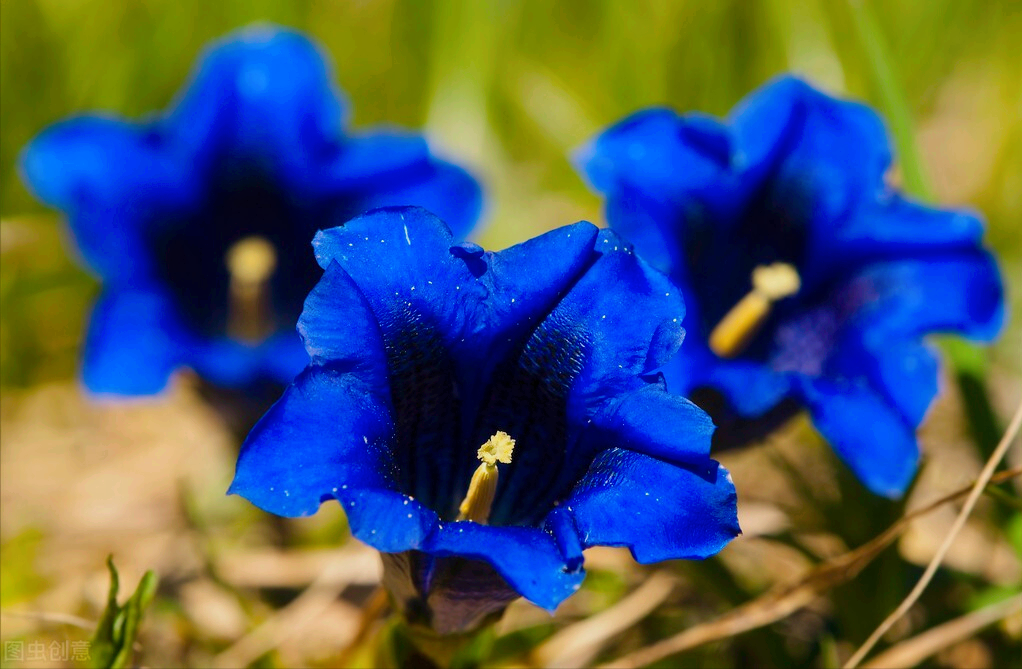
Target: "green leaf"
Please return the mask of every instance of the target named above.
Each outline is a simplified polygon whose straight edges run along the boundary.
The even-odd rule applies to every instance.
[[[111,555],[106,562],[111,576],[107,605],[101,617],[92,640],[90,656],[92,666],[97,669],[122,669],[130,664],[133,646],[137,637],[143,613],[151,601],[156,591],[158,580],[154,572],[147,570],[132,596],[121,607],[118,603],[117,598],[119,590],[119,575]]]

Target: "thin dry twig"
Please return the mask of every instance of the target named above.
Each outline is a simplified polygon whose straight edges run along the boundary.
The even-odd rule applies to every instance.
[[[280,550],[276,549],[260,549],[226,553],[217,556],[214,566],[217,574],[233,588],[303,588],[321,576],[329,567],[337,580],[346,584],[375,585],[379,583],[381,574],[380,561],[376,551],[357,541],[353,541],[338,549],[319,550],[303,549]]]
[[[844,665],[844,669],[855,669],[864,658],[886,632],[914,605],[928,585],[942,562],[951,545],[968,518],[979,498],[1022,426],[1022,403],[1020,403],[1011,421],[1000,442],[991,455],[974,485],[967,499],[939,549],[930,562],[914,588],[895,610],[884,620]]]
[[[214,658],[211,666],[224,668],[231,667],[248,666],[258,658],[281,644],[334,604],[343,591],[351,583],[338,576],[348,572],[347,566],[342,563],[334,563],[323,570],[317,578],[293,601],[244,637]]]
[[[76,616],[68,614],[31,611],[19,611],[1,610],[0,617],[27,619],[48,623],[62,625],[67,625],[90,631],[95,630],[96,624],[95,622]]]
[[[901,669],[915,666],[927,658],[956,643],[965,640],[984,628],[1011,615],[1022,612],[1022,595],[1018,595],[969,613],[930,629],[902,642],[879,654],[862,667],[869,669]]]
[[[381,586],[377,586],[363,606],[357,630],[349,642],[343,647],[334,660],[337,666],[348,666],[357,651],[369,636],[374,625],[387,610],[389,603],[386,590]]]
[[[585,666],[612,637],[629,628],[657,608],[670,594],[677,579],[665,571],[657,571],[637,589],[606,610],[585,620],[564,628],[532,652],[538,666],[550,668],[568,668]]]
[[[676,635],[618,658],[600,666],[604,669],[641,667],[703,644],[723,639],[776,622],[806,606],[826,591],[853,578],[871,561],[898,538],[915,519],[968,494],[975,487],[971,485],[947,495],[902,517],[882,533],[865,544],[815,567],[807,574],[794,583],[775,586],[759,597],[729,611],[718,618],[685,630]],[[999,473],[990,479],[990,483],[998,483],[1022,475],[1022,467]]]

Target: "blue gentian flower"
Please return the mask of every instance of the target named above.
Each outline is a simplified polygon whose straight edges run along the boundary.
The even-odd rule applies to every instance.
[[[102,279],[104,291],[93,313],[84,353],[84,382],[93,392],[134,395],[160,392],[174,368],[190,366],[206,379],[221,387],[243,387],[259,381],[288,383],[309,361],[294,329],[304,298],[321,275],[308,250],[314,232],[383,205],[418,204],[445,216],[460,237],[474,224],[480,209],[479,185],[462,169],[434,158],[422,137],[387,127],[357,134],[344,133],[345,105],[333,82],[333,71],[318,48],[301,34],[267,25],[240,31],[213,45],[203,56],[188,87],[169,110],[139,123],[94,116],[73,118],[46,129],[25,149],[21,162],[24,178],[41,200],[65,213],[83,259]]]
[[[662,108],[639,112],[610,128],[579,153],[579,163],[593,186],[606,196],[606,218],[650,263],[669,273],[685,295],[691,338],[666,373],[669,389],[695,398],[726,430],[717,435],[732,442],[762,435],[799,407],[807,408],[816,426],[865,485],[877,493],[898,497],[913,477],[919,455],[915,432],[937,391],[937,367],[933,352],[921,341],[928,332],[950,332],[986,342],[997,334],[1003,318],[1002,284],[994,259],[981,247],[982,222],[969,212],[934,209],[907,199],[884,182],[892,153],[881,119],[865,105],[831,98],[796,78],[779,78],[744,100],[723,123],[699,114],[678,115]]]
[[[242,449],[231,490],[268,512],[290,517],[313,514],[324,500],[337,499],[346,511],[353,535],[385,553],[386,583],[407,616],[442,633],[468,629],[518,595],[551,610],[578,588],[582,578],[582,549],[595,545],[628,546],[639,562],[712,556],[738,533],[735,490],[727,472],[708,457],[713,426],[708,416],[689,401],[666,392],[657,370],[676,352],[682,337],[683,300],[663,275],[647,267],[614,234],[582,221],[495,254],[468,243],[456,245],[446,224],[420,208],[378,210],[315,236],[316,258],[326,272],[308,298],[298,326],[312,361],[251,432]]]

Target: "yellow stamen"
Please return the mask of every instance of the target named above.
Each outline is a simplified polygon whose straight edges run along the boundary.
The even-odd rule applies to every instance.
[[[277,255],[275,248],[268,240],[259,236],[248,236],[234,243],[225,254],[225,262],[230,273],[228,329],[229,336],[247,342],[259,342],[272,332],[274,327],[269,287],[269,281],[276,269]]]
[[[481,463],[473,474],[466,497],[459,507],[458,521],[467,520],[482,524],[487,524],[497,488],[498,476],[497,462],[510,465],[515,441],[506,432],[498,431],[485,442],[478,450],[477,455]]]
[[[708,342],[711,350],[720,357],[731,358],[738,356],[746,349],[769,316],[775,302],[797,293],[802,285],[796,269],[790,264],[777,262],[770,265],[759,266],[754,269],[751,277],[753,288],[724,316],[711,333]]]

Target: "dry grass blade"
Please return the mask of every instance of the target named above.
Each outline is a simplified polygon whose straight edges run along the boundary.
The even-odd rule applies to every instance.
[[[320,615],[335,602],[350,582],[337,577],[348,569],[344,564],[335,564],[325,569],[315,581],[293,601],[244,637],[214,658],[212,666],[225,668],[248,666],[261,656],[273,649],[304,628],[308,622]]]
[[[901,535],[913,520],[966,495],[975,488],[971,485],[947,495],[904,516],[882,533],[864,545],[817,566],[797,582],[776,586],[759,597],[728,612],[716,619],[696,626],[647,647],[622,656],[601,666],[605,668],[626,668],[641,667],[703,644],[729,637],[776,622],[799,610],[830,589],[855,577],[863,568]],[[1022,474],[1022,468],[1015,468],[991,477],[990,482],[999,483]]]
[[[902,602],[880,625],[844,665],[844,669],[854,669],[887,631],[905,614],[918,599],[926,588],[942,562],[946,554],[974,507],[979,497],[991,479],[996,468],[1004,457],[1010,445],[1017,435],[1022,424],[1022,403],[1020,403],[1002,439],[989,458],[962,508],[940,547],[914,588]]]
[[[340,651],[334,661],[337,666],[348,666],[360,647],[367,640],[374,625],[383,615],[389,606],[386,589],[379,585],[372,593],[363,605],[357,630],[350,640]]]
[[[675,583],[675,578],[663,571],[655,573],[637,589],[603,612],[561,630],[534,651],[533,656],[538,666],[551,668],[584,666],[596,656],[602,647],[616,635],[632,626],[654,610],[668,597]]]
[[[1017,595],[934,627],[916,636],[899,643],[874,658],[863,666],[872,669],[901,669],[915,666],[925,659],[954,644],[970,637],[985,627],[1016,613],[1022,612],[1022,595]]]
[[[376,551],[359,542],[352,542],[339,549],[299,549],[285,550],[269,549],[249,550],[218,555],[214,570],[233,588],[304,588],[329,570],[338,581],[348,584],[375,585],[379,583],[381,572],[380,562]]]
[[[96,625],[95,621],[91,621],[74,615],[59,613],[28,611],[25,612],[4,610],[0,612],[0,617],[16,618],[33,620],[44,623],[60,625],[66,625],[82,629],[91,631],[95,629]]]

